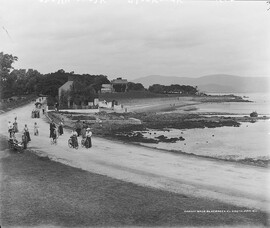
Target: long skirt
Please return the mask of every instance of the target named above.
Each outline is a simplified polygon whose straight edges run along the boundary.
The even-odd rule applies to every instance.
[[[27,140],[28,142],[31,141],[30,135],[29,132],[25,132],[26,134]]]
[[[88,142],[88,146],[90,146],[86,148],[91,148],[92,146],[91,137],[87,137],[86,141],[87,139]]]
[[[63,128],[61,124],[58,129],[60,135],[64,134],[63,133]]]
[[[39,128],[35,128],[34,131],[34,135],[38,136],[37,135],[39,134],[38,129]]]
[[[15,123],[13,124],[15,133],[19,132],[18,131],[18,123],[17,122],[13,122]]]
[[[50,138],[52,138],[54,131],[54,129],[50,129]]]

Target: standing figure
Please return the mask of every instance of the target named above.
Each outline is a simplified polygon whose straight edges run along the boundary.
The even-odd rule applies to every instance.
[[[62,135],[63,133],[63,123],[64,122],[60,121],[58,129],[59,133],[59,135]]]
[[[14,118],[13,128],[15,133],[19,132],[18,131],[18,128],[17,117]]]
[[[75,125],[76,131],[79,137],[81,134],[81,125],[80,120],[78,120]]]
[[[57,101],[55,104],[55,111],[59,111],[59,105]]]
[[[87,127],[85,123],[85,121],[83,121],[83,123],[81,131],[82,138],[85,138],[86,136],[86,131]]]
[[[91,133],[90,128],[87,128],[86,131],[86,143],[85,144],[86,148],[91,148],[92,146],[91,138],[92,134],[92,131]]]
[[[27,126],[27,124],[25,124],[24,131],[24,133],[27,139],[27,142],[31,141],[29,130]]]
[[[57,137],[57,131],[55,127],[53,133],[52,131],[52,136],[51,143],[53,144],[57,144],[57,139],[58,135]]]
[[[70,137],[72,142],[72,147],[76,148],[77,146],[78,148],[78,138],[77,140],[78,135],[76,130],[74,129],[72,132]]]
[[[13,125],[9,120],[8,123],[8,127],[9,137],[12,138],[13,129]]]
[[[50,126],[50,138],[52,138],[54,131],[56,127],[53,121],[51,121]]]
[[[34,126],[34,135],[38,136],[39,134],[38,127],[39,129],[39,127],[35,121]]]

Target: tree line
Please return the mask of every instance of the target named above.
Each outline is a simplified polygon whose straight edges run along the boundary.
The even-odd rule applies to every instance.
[[[197,86],[195,87],[189,85],[185,85],[173,84],[168,86],[157,84],[153,84],[155,85],[150,86],[148,90],[151,92],[155,93],[172,94],[192,95],[196,95],[198,92]]]
[[[18,57],[0,52],[0,77],[1,85],[0,83],[1,99],[5,99],[14,96],[19,96],[27,94],[43,94],[49,96],[50,102],[55,102],[58,98],[58,88],[68,81],[68,77],[71,75],[77,76],[78,80],[75,80],[74,84],[69,94],[65,94],[62,96],[72,96],[75,103],[79,101],[86,100],[91,101],[98,96],[103,84],[109,84],[110,82],[106,75],[74,74],[74,72],[66,72],[62,69],[59,70],[53,73],[43,74],[33,69],[14,69],[13,64],[18,61]],[[181,85],[173,85],[167,86],[155,84],[148,88],[148,90],[153,93],[163,93],[168,94],[168,93],[191,94],[196,94],[198,91],[196,87]],[[147,91],[141,83],[128,82],[127,91]]]

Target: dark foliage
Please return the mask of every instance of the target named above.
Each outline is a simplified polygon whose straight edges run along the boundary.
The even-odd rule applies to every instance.
[[[173,84],[169,86],[162,85],[158,84],[153,84],[155,85],[150,86],[148,90],[151,92],[156,93],[174,94],[192,95],[194,95],[198,93],[197,87],[195,87],[188,85],[183,85]]]

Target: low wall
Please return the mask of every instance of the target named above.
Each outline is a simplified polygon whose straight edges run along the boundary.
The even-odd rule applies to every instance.
[[[114,105],[113,109],[114,107],[114,110],[123,110],[124,106],[122,105]]]
[[[99,109],[63,109],[59,110],[59,112],[63,112],[76,113],[81,113],[86,114],[95,113],[99,112]],[[55,110],[47,110],[47,112],[53,111]]]
[[[112,102],[106,102],[102,101],[102,103],[101,100],[99,103],[99,107],[104,108],[110,108],[108,109],[112,108]]]

